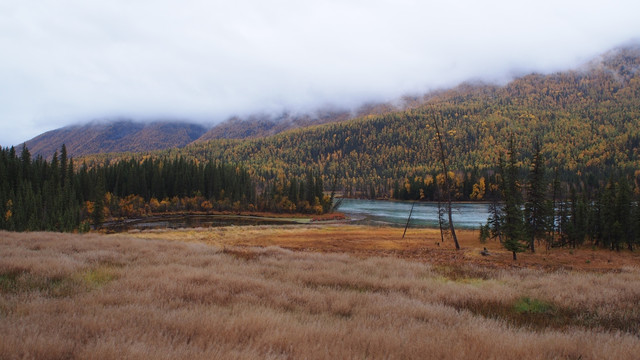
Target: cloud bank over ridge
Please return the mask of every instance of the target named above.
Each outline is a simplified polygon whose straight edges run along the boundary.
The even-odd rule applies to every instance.
[[[636,1],[542,1],[521,4],[513,1],[458,2],[357,0],[300,2],[292,0],[268,1],[242,0],[231,2],[147,0],[90,2],[79,0],[10,0],[0,4],[0,123],[0,146],[17,144],[47,130],[81,121],[113,117],[127,117],[135,119],[179,118],[212,123],[234,115],[262,111],[303,110],[325,105],[352,106],[364,101],[389,100],[407,93],[422,93],[468,80],[505,81],[512,76],[533,71],[548,72],[568,69],[612,48],[640,38],[640,4]]]

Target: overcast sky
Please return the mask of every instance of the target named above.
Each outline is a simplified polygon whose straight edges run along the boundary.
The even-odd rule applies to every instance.
[[[363,101],[391,100],[407,93],[422,93],[469,80],[502,81],[527,72],[552,72],[574,67],[609,49],[640,39],[640,1],[486,0],[482,1],[344,0],[328,1],[278,0],[181,0],[0,0],[0,146],[19,144],[47,130],[84,121],[117,117],[140,119],[169,118],[211,122],[223,120],[231,115],[256,112],[301,111],[325,105],[353,106]]]

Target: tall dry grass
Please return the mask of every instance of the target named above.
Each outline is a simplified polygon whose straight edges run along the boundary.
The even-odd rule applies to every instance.
[[[501,270],[472,266],[436,266],[390,258],[359,258],[346,255],[293,252],[274,247],[260,248],[220,248],[203,244],[137,239],[125,236],[79,235],[41,233],[19,234],[0,231],[0,359],[31,359],[86,358],[90,359],[259,358],[491,358],[634,359],[640,354],[640,269],[626,268],[617,273],[546,272],[535,270]]]

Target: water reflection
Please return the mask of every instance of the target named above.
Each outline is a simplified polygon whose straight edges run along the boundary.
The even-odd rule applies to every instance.
[[[406,224],[412,206],[412,202],[400,202],[394,201],[372,200],[344,199],[338,210],[360,223],[402,226]],[[453,203],[453,221],[456,228],[469,229],[476,229],[487,221],[489,204],[484,203]],[[416,202],[411,218],[410,226],[415,227],[438,227],[438,208],[437,203]]]
[[[201,227],[205,228],[237,225],[267,225],[298,224],[305,221],[300,219],[296,220],[245,216],[223,215],[169,215],[165,216],[157,216],[139,219],[131,219],[104,223],[103,228],[110,232],[120,232],[136,230],[190,228]],[[346,214],[352,221],[362,224],[404,226],[411,210],[412,202],[404,202],[372,200],[344,199],[338,210]],[[481,203],[454,203],[453,210],[453,219],[457,228],[466,229],[476,229],[487,221],[489,204]],[[410,227],[438,227],[438,208],[436,203],[417,202],[412,213]]]
[[[193,228],[200,227],[204,228],[229,226],[234,225],[255,225],[292,224],[299,223],[286,219],[265,218],[245,216],[221,215],[173,215],[169,216],[156,216],[140,219],[131,219],[120,221],[105,222],[102,228],[112,232],[122,232],[132,230],[166,229],[189,228]]]

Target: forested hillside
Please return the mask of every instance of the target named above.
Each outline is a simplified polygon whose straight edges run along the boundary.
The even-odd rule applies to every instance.
[[[570,200],[567,211],[577,211],[578,201],[589,204],[609,203],[608,198],[616,198],[617,208],[608,210],[608,215],[596,208],[589,210],[604,223],[615,213],[636,213],[627,210],[640,192],[640,49],[629,48],[612,52],[576,71],[546,75],[533,74],[515,80],[504,86],[469,84],[414,100],[405,110],[366,116],[353,120],[293,130],[269,137],[243,140],[222,139],[195,143],[186,147],[147,153],[100,154],[79,159],[80,169],[73,175],[61,165],[67,154],[48,163],[42,158],[31,159],[30,154],[18,156],[15,150],[3,149],[3,176],[4,183],[0,200],[6,229],[18,224],[35,224],[38,218],[48,228],[64,228],[58,220],[68,208],[81,215],[74,222],[91,218],[92,203],[102,201],[109,216],[135,216],[151,211],[170,211],[224,209],[247,209],[294,212],[322,213],[330,210],[332,201],[329,191],[355,197],[440,200],[445,178],[436,145],[436,124],[442,134],[446,161],[449,165],[453,199],[499,201],[504,195],[504,179],[499,164],[507,156],[507,144],[514,141],[510,160],[518,170],[510,176],[513,184],[525,184],[532,164],[534,143],[540,143],[540,167],[544,169],[541,196],[554,201]],[[223,181],[211,171],[239,175]],[[14,206],[34,202],[39,204],[31,210]],[[65,190],[64,178],[73,179]],[[224,191],[212,190],[211,186],[223,186]]]
[[[259,182],[303,177],[310,168],[322,172],[325,185],[337,176],[339,189],[344,190],[346,195],[377,197],[398,197],[398,191],[407,190],[406,198],[415,198],[418,194],[416,186],[427,189],[441,170],[435,147],[435,120],[440,125],[451,170],[455,172],[459,199],[470,199],[475,184],[483,177],[488,181],[497,165],[498,155],[505,152],[507,141],[512,135],[520,155],[517,163],[524,169],[529,165],[534,138],[542,143],[542,154],[548,169],[558,169],[563,178],[580,177],[584,182],[601,184],[614,169],[632,175],[640,166],[640,49],[628,48],[609,53],[578,70],[548,75],[533,74],[515,80],[503,87],[483,84],[465,84],[451,90],[430,95],[425,104],[412,109],[387,114],[366,116],[355,120],[295,130],[265,138],[246,140],[218,140],[194,144],[184,148],[153,153],[159,157],[183,156],[193,159],[211,159],[245,164]],[[108,158],[117,159],[117,154],[87,159],[99,163]]]
[[[200,142],[219,139],[240,139],[257,138],[271,136],[289,130],[303,128],[311,126],[339,122],[370,115],[377,115],[408,108],[417,105],[411,101],[415,99],[405,97],[395,104],[385,103],[372,103],[363,105],[353,111],[329,107],[322,108],[306,113],[297,113],[285,112],[278,115],[262,114],[255,114],[243,117],[235,116],[214,126],[196,141]]]
[[[61,145],[65,144],[70,156],[74,157],[98,153],[121,152],[136,152],[158,150],[170,147],[182,147],[192,142],[206,132],[206,128],[201,125],[182,122],[176,122],[160,121],[148,123],[135,122],[128,120],[94,122],[83,125],[77,125],[69,126],[44,133],[26,142],[26,145],[34,156],[40,155],[45,159],[50,160],[55,152],[59,149]]]
[[[313,111],[296,113],[286,111],[278,115],[259,113],[243,116],[233,116],[226,120],[212,126],[190,122],[172,121],[160,121],[144,122],[128,120],[113,120],[95,121],[80,125],[72,125],[46,132],[24,142],[34,156],[40,155],[49,161],[62,144],[65,144],[70,156],[77,157],[104,153],[125,152],[144,152],[182,147],[193,142],[201,142],[218,139],[242,139],[268,137],[292,129],[298,129],[316,125],[338,122],[369,115],[389,113],[398,109],[405,109],[416,105],[416,99],[407,97],[393,103],[371,103],[363,105],[352,111],[328,106]],[[21,148],[23,144],[18,144],[15,148]]]

